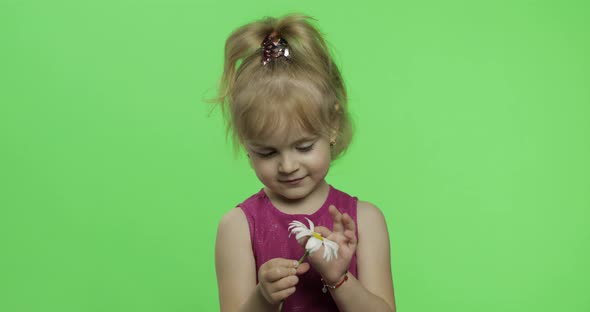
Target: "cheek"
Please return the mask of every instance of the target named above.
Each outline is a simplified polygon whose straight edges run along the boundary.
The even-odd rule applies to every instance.
[[[253,168],[256,173],[256,174],[261,180],[268,179],[273,175],[273,171],[272,167],[273,167],[272,163],[268,162],[258,161],[252,161],[251,163]]]
[[[308,163],[311,169],[315,171],[322,172],[326,171],[329,169],[331,162],[331,157],[328,149],[328,151],[327,152],[323,151],[318,151],[318,153],[313,156]]]
[[[324,158],[323,158],[322,162],[319,163],[319,167],[320,165],[321,167],[320,171],[321,169],[325,174],[328,171],[331,163],[331,158],[329,154],[328,157]]]

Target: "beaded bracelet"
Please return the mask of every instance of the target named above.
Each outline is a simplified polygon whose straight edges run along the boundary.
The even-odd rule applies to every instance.
[[[328,291],[327,288],[334,289],[339,288],[342,284],[348,280],[348,274],[345,274],[344,278],[336,285],[335,286],[326,284],[323,278],[321,280],[323,284],[322,292],[325,293]]]

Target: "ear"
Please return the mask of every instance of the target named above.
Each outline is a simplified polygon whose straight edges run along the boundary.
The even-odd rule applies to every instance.
[[[330,135],[330,139],[331,145],[334,145],[336,141],[337,135],[339,131],[339,118],[335,118],[335,119],[333,122],[332,127],[333,129]],[[340,113],[340,105],[337,101],[334,105],[334,108],[335,116],[338,116]]]
[[[330,135],[329,142],[331,147],[335,145],[336,145],[337,136],[337,132],[336,130],[332,130],[331,134]]]

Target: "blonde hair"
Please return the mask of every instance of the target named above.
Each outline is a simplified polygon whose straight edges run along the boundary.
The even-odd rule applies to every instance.
[[[327,46],[320,33],[310,22],[313,18],[298,14],[291,14],[278,19],[269,17],[245,25],[235,30],[226,41],[224,67],[217,101],[221,106],[227,121],[227,134],[231,133],[236,150],[248,139],[264,137],[279,131],[289,131],[295,127],[328,138],[335,138],[335,143],[331,150],[332,159],[335,159],[344,152],[350,143],[352,135],[352,127],[347,108],[347,95],[341,75],[331,56]],[[262,66],[261,43],[271,32],[288,41],[290,59],[278,58]]]

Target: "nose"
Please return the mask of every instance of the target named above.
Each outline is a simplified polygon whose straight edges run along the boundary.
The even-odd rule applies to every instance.
[[[281,157],[280,159],[279,168],[278,169],[280,173],[285,174],[287,175],[296,171],[299,169],[299,163],[296,158],[288,153],[284,153]]]

